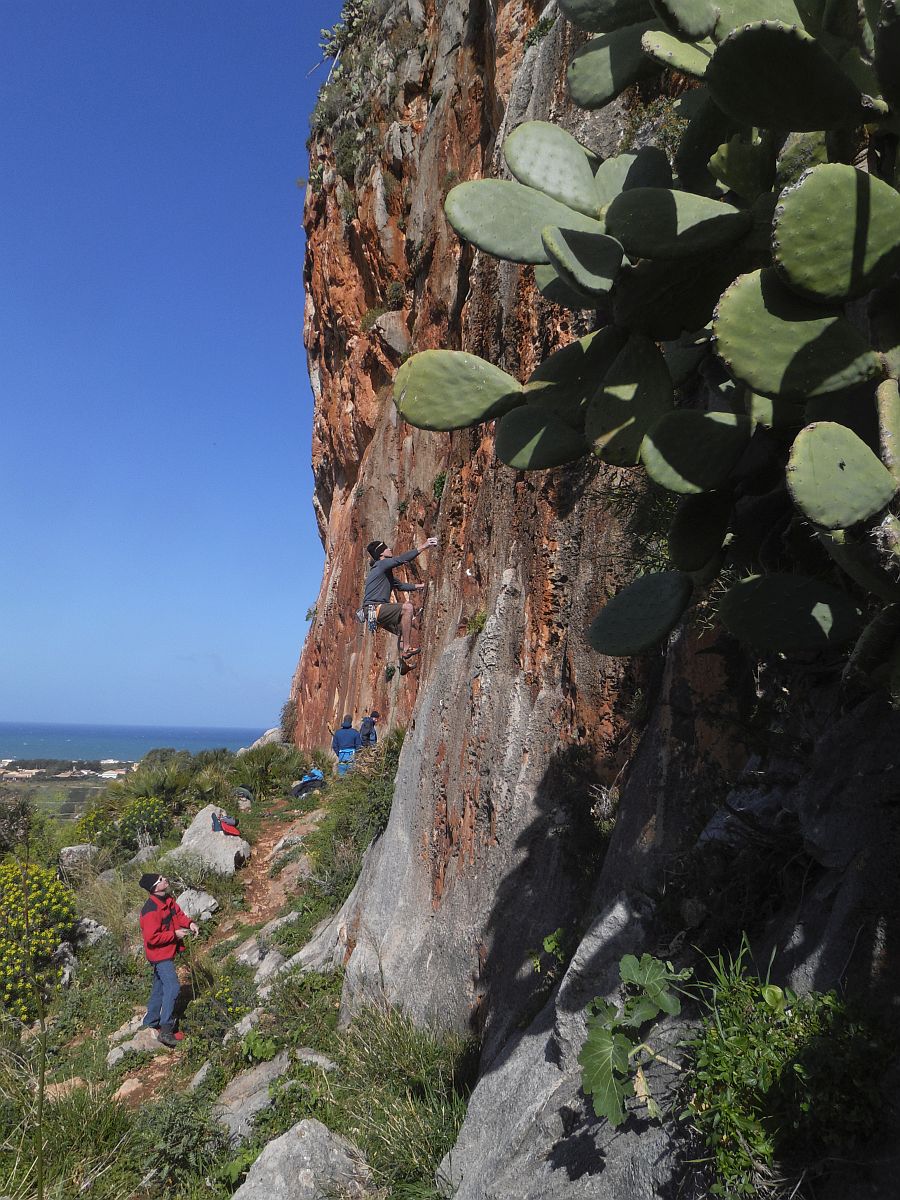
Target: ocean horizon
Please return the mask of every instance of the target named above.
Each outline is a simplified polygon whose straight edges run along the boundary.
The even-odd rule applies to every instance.
[[[202,750],[223,748],[234,750],[249,746],[265,731],[263,727],[255,728],[184,726],[145,726],[0,722],[0,758],[80,760],[115,759],[121,761],[138,761],[152,749],[171,748],[197,753]]]

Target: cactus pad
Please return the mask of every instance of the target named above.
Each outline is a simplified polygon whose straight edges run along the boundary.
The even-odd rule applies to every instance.
[[[532,374],[524,388],[524,398],[528,404],[551,406],[555,415],[579,431],[584,430],[586,407],[625,343],[626,333],[613,327],[606,327],[571,343],[542,361]]]
[[[773,255],[775,267],[794,291],[819,301],[842,300],[859,296],[886,282],[900,266],[900,196],[892,187],[869,174],[842,163],[831,163],[813,167],[794,187],[782,193],[775,214],[773,233]]]
[[[609,234],[621,242],[628,256],[660,260],[681,258],[731,245],[749,230],[753,220],[750,213],[713,199],[664,188],[635,188],[616,196],[606,211],[606,227]]]
[[[718,610],[719,619],[735,637],[761,652],[804,652],[839,648],[858,637],[862,624],[860,610],[842,591],[820,580],[792,574],[774,574],[766,576],[752,576],[737,583],[724,595]]]
[[[460,236],[495,257],[523,263],[547,263],[548,259],[541,240],[541,229],[549,225],[598,233],[604,233],[603,225],[541,192],[514,181],[487,179],[464,182],[454,187],[448,194],[444,207],[447,219]]]
[[[900,601],[900,583],[885,571],[873,546],[842,530],[829,531],[821,529],[816,531],[818,539],[836,564],[861,587],[889,603]]]
[[[498,458],[509,466],[522,470],[537,470],[559,466],[576,460],[584,455],[588,448],[582,434],[560,419],[556,413],[538,405],[527,404],[510,411],[498,422],[495,438],[495,450]]]
[[[757,137],[747,140],[743,135],[735,134],[728,142],[721,144],[709,160],[708,169],[711,175],[726,187],[747,202],[751,203],[772,187],[775,171],[775,159],[770,140]]]
[[[596,218],[600,215],[600,205],[590,163],[583,147],[564,129],[549,122],[531,121],[519,125],[506,139],[503,146],[503,154],[509,169],[518,181],[548,195],[578,212]]]
[[[575,103],[586,109],[602,108],[630,85],[657,72],[660,66],[646,57],[640,41],[644,33],[657,27],[657,22],[648,21],[622,27],[610,33],[598,36],[579,49],[570,60],[567,77],[570,94]]]
[[[548,264],[539,264],[534,267],[535,284],[542,295],[552,302],[566,308],[576,311],[595,308],[598,298],[571,286],[564,281],[553,266]]]
[[[646,435],[641,446],[641,458],[648,473],[655,482],[673,492],[687,494],[711,491],[722,487],[748,445],[751,433],[750,418],[742,414],[697,411],[680,409],[663,415]]]
[[[700,99],[690,116],[675,153],[675,166],[678,177],[683,186],[702,195],[717,193],[722,190],[708,170],[708,163],[721,144],[726,143],[737,131],[737,123],[717,106],[704,86],[689,95],[699,95]]]
[[[868,446],[844,425],[824,421],[805,426],[794,441],[787,466],[787,484],[794,502],[804,515],[815,524],[830,529],[844,529],[867,520],[886,507],[896,492],[897,486],[892,476]]]
[[[719,11],[707,0],[652,0],[654,10],[666,26],[676,37],[691,41],[695,41],[708,36],[716,26]]]
[[[628,152],[606,159],[595,171],[595,184],[601,204],[606,207],[620,192],[636,187],[672,187],[672,172],[665,154],[660,148],[647,146],[633,152]]]
[[[625,25],[652,19],[653,11],[648,0],[559,0],[559,7],[564,16],[579,28],[595,33],[611,32]]]
[[[704,329],[696,333],[684,333],[677,339],[667,341],[662,348],[666,363],[674,386],[678,388],[690,379],[710,350],[710,333]]]
[[[594,620],[588,630],[588,638],[593,649],[607,656],[628,656],[640,653],[654,646],[669,634],[681,618],[690,601],[692,589],[691,578],[679,571],[669,571],[641,576],[611,599]]]
[[[670,560],[674,566],[683,571],[694,572],[702,570],[721,549],[729,527],[733,504],[731,495],[725,491],[682,496],[668,532],[668,547]]]
[[[642,43],[644,51],[649,57],[660,65],[700,79],[704,78],[707,67],[712,57],[715,46],[711,39],[706,38],[696,43],[682,41],[676,36],[664,30],[652,29],[644,33]]]
[[[837,391],[878,375],[881,371],[879,360],[861,334],[842,316],[799,297],[783,285],[772,268],[740,276],[721,297],[713,325],[716,349],[732,376],[759,393],[795,399]]]
[[[788,129],[801,132],[857,126],[868,118],[861,91],[819,43],[803,30],[774,21],[760,21],[737,27],[719,44],[706,71],[706,82],[715,101],[721,109],[740,122],[769,129]]]
[[[770,397],[751,392],[749,396],[749,410],[752,421],[767,428],[783,429],[803,426],[805,419],[805,405],[800,401],[786,399],[780,396]]]
[[[550,263],[565,282],[578,290],[595,295],[606,295],[613,286],[624,256],[623,246],[612,237],[602,234],[597,235],[547,226],[542,232],[542,241]]]
[[[639,460],[641,443],[646,432],[658,418],[673,407],[673,386],[665,360],[653,341],[639,335],[632,335],[604,375],[602,388],[588,405],[585,426],[585,434],[594,454],[607,462],[622,466],[634,466]]]
[[[446,350],[428,350],[414,355],[402,365],[395,376],[393,393],[396,406],[402,418],[418,428],[443,431],[465,427],[500,416],[511,408],[524,402],[524,391],[515,379],[497,367],[474,355]]]
[[[874,47],[874,66],[881,88],[882,95],[896,112],[900,107],[900,3],[896,0],[882,0],[879,22],[875,30]]]

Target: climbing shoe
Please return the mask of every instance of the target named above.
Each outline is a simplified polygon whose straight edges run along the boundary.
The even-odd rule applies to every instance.
[[[173,1033],[172,1027],[162,1026],[157,1033],[157,1039],[160,1043],[169,1048],[177,1048],[179,1037],[183,1038],[183,1035]]]

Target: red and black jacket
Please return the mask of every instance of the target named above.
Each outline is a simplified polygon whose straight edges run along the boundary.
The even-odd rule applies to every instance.
[[[150,895],[140,914],[140,925],[143,938],[145,955],[149,962],[154,963],[173,959],[184,947],[181,941],[175,937],[175,929],[190,928],[192,921],[177,904],[172,896],[161,898]]]

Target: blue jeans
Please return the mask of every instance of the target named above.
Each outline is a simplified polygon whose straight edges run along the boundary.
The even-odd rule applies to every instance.
[[[172,1026],[174,1007],[180,993],[180,983],[175,966],[174,960],[167,960],[152,964],[153,970],[153,984],[143,1025],[156,1028]]]

